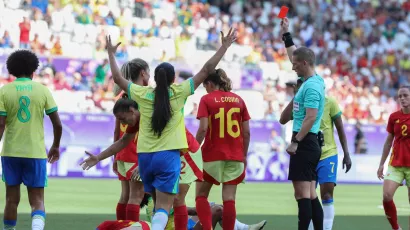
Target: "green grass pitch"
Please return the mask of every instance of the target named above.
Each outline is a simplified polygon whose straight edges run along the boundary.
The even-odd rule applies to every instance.
[[[50,179],[48,188],[46,190],[46,211],[47,215],[46,230],[93,230],[102,221],[115,219],[115,207],[119,197],[120,187],[120,182],[116,180],[90,179]],[[236,205],[238,219],[245,223],[255,223],[264,219],[268,220],[265,230],[286,230],[297,229],[297,204],[294,200],[292,186],[288,183],[249,183],[239,186]],[[336,187],[335,194],[335,202],[336,216],[333,230],[382,230],[391,229],[386,219],[381,205],[382,185],[351,185],[341,184]],[[396,194],[395,201],[398,211],[400,223],[403,229],[407,229],[410,213],[410,208],[407,195],[407,188],[401,186]],[[22,198],[20,203],[17,229],[27,229],[31,228],[30,211],[25,188],[22,187]],[[210,200],[221,204],[221,187],[215,187],[211,193]],[[187,197],[187,205],[194,206],[194,189],[191,189]],[[0,204],[4,206],[4,190],[0,200]]]

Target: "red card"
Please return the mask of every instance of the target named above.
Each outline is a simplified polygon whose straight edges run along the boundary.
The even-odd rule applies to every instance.
[[[278,15],[278,17],[283,19],[284,18],[285,18],[288,12],[289,8],[285,6],[282,6]]]

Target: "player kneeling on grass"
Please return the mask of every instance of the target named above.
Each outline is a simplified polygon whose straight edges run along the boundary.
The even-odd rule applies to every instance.
[[[195,207],[189,207],[187,208],[189,219],[185,229],[190,230],[203,230],[202,225],[201,225],[197,216],[197,211]],[[216,204],[211,202],[210,204],[212,216],[212,224],[214,230],[218,222],[222,228],[223,216],[223,205]],[[235,230],[262,230],[266,223],[266,219],[258,223],[259,224],[249,225],[245,224],[236,219],[235,222]],[[141,209],[147,205],[146,212],[147,212],[147,216],[150,220],[153,214],[154,207],[154,203],[152,197],[148,195],[148,196],[144,197],[144,200],[141,204]],[[167,225],[166,230],[176,230],[173,225],[173,220],[175,216],[174,212],[170,212],[169,221]],[[144,203],[147,197],[147,203]]]
[[[410,86],[401,86],[398,91],[398,98],[400,106],[400,110],[391,114],[388,121],[387,128],[388,135],[385,142],[381,159],[377,173],[378,179],[384,179],[383,186],[383,204],[386,216],[393,230],[401,229],[398,222],[396,206],[393,200],[393,197],[397,189],[405,179],[408,187],[410,187],[410,158],[408,154],[410,151],[410,132],[408,128],[410,125]],[[389,163],[387,174],[385,177],[383,174],[385,162],[390,152],[392,147],[392,154]]]
[[[235,201],[236,195],[237,185],[244,181],[245,177],[246,160],[250,137],[249,121],[250,119],[245,103],[241,97],[231,92],[231,81],[222,68],[207,76],[203,84],[208,94],[202,97],[199,106],[197,117],[200,121],[199,127],[196,138],[200,144],[205,139],[202,149],[204,164],[204,182],[199,182],[200,186],[197,188],[196,199],[196,206],[202,227],[206,230],[212,229],[212,215],[210,206],[207,199],[213,184],[218,185],[223,183],[222,196],[224,208],[223,215],[223,230],[234,230],[236,215]]]
[[[11,230],[15,229],[17,218],[17,210],[20,199],[20,184],[24,183],[27,187],[29,202],[31,207],[32,225],[32,230],[40,230],[44,229],[45,223],[44,188],[47,184],[47,171],[46,166],[48,157],[48,162],[53,163],[59,159],[59,148],[62,131],[62,127],[57,110],[57,107],[51,93],[46,86],[32,81],[33,75],[39,65],[39,61],[36,55],[30,51],[24,50],[18,50],[10,55],[7,60],[7,68],[9,73],[17,78],[15,81],[4,86],[0,90],[0,140],[5,135],[2,153],[1,155],[3,179],[6,185],[6,201],[4,213],[4,230]],[[50,117],[53,126],[54,136],[54,140],[47,157],[44,140],[44,112]]]

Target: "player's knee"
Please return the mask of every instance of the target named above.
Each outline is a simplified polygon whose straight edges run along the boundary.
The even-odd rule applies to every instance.
[[[175,198],[174,201],[174,207],[177,207],[185,205],[185,196],[182,196],[178,194]]]
[[[6,200],[7,205],[18,206],[18,205],[20,201],[20,196],[10,196],[12,197],[7,197]]]
[[[383,192],[383,202],[388,202],[392,200],[393,200],[393,193],[391,192]]]
[[[333,197],[332,193],[328,192],[326,192],[322,194],[321,199],[324,200],[329,201],[327,200],[332,200],[333,198]]]

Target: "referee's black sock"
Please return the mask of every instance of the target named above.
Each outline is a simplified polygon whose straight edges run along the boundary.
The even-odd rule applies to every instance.
[[[317,196],[315,199],[311,200],[312,210],[312,219],[313,225],[315,230],[323,230],[323,222],[324,216],[323,209],[319,200]]]
[[[310,222],[312,218],[312,204],[311,200],[306,198],[303,198],[298,200],[297,199],[299,212],[298,215],[299,220],[298,225],[298,230],[308,230]],[[323,213],[322,216],[323,218]]]

